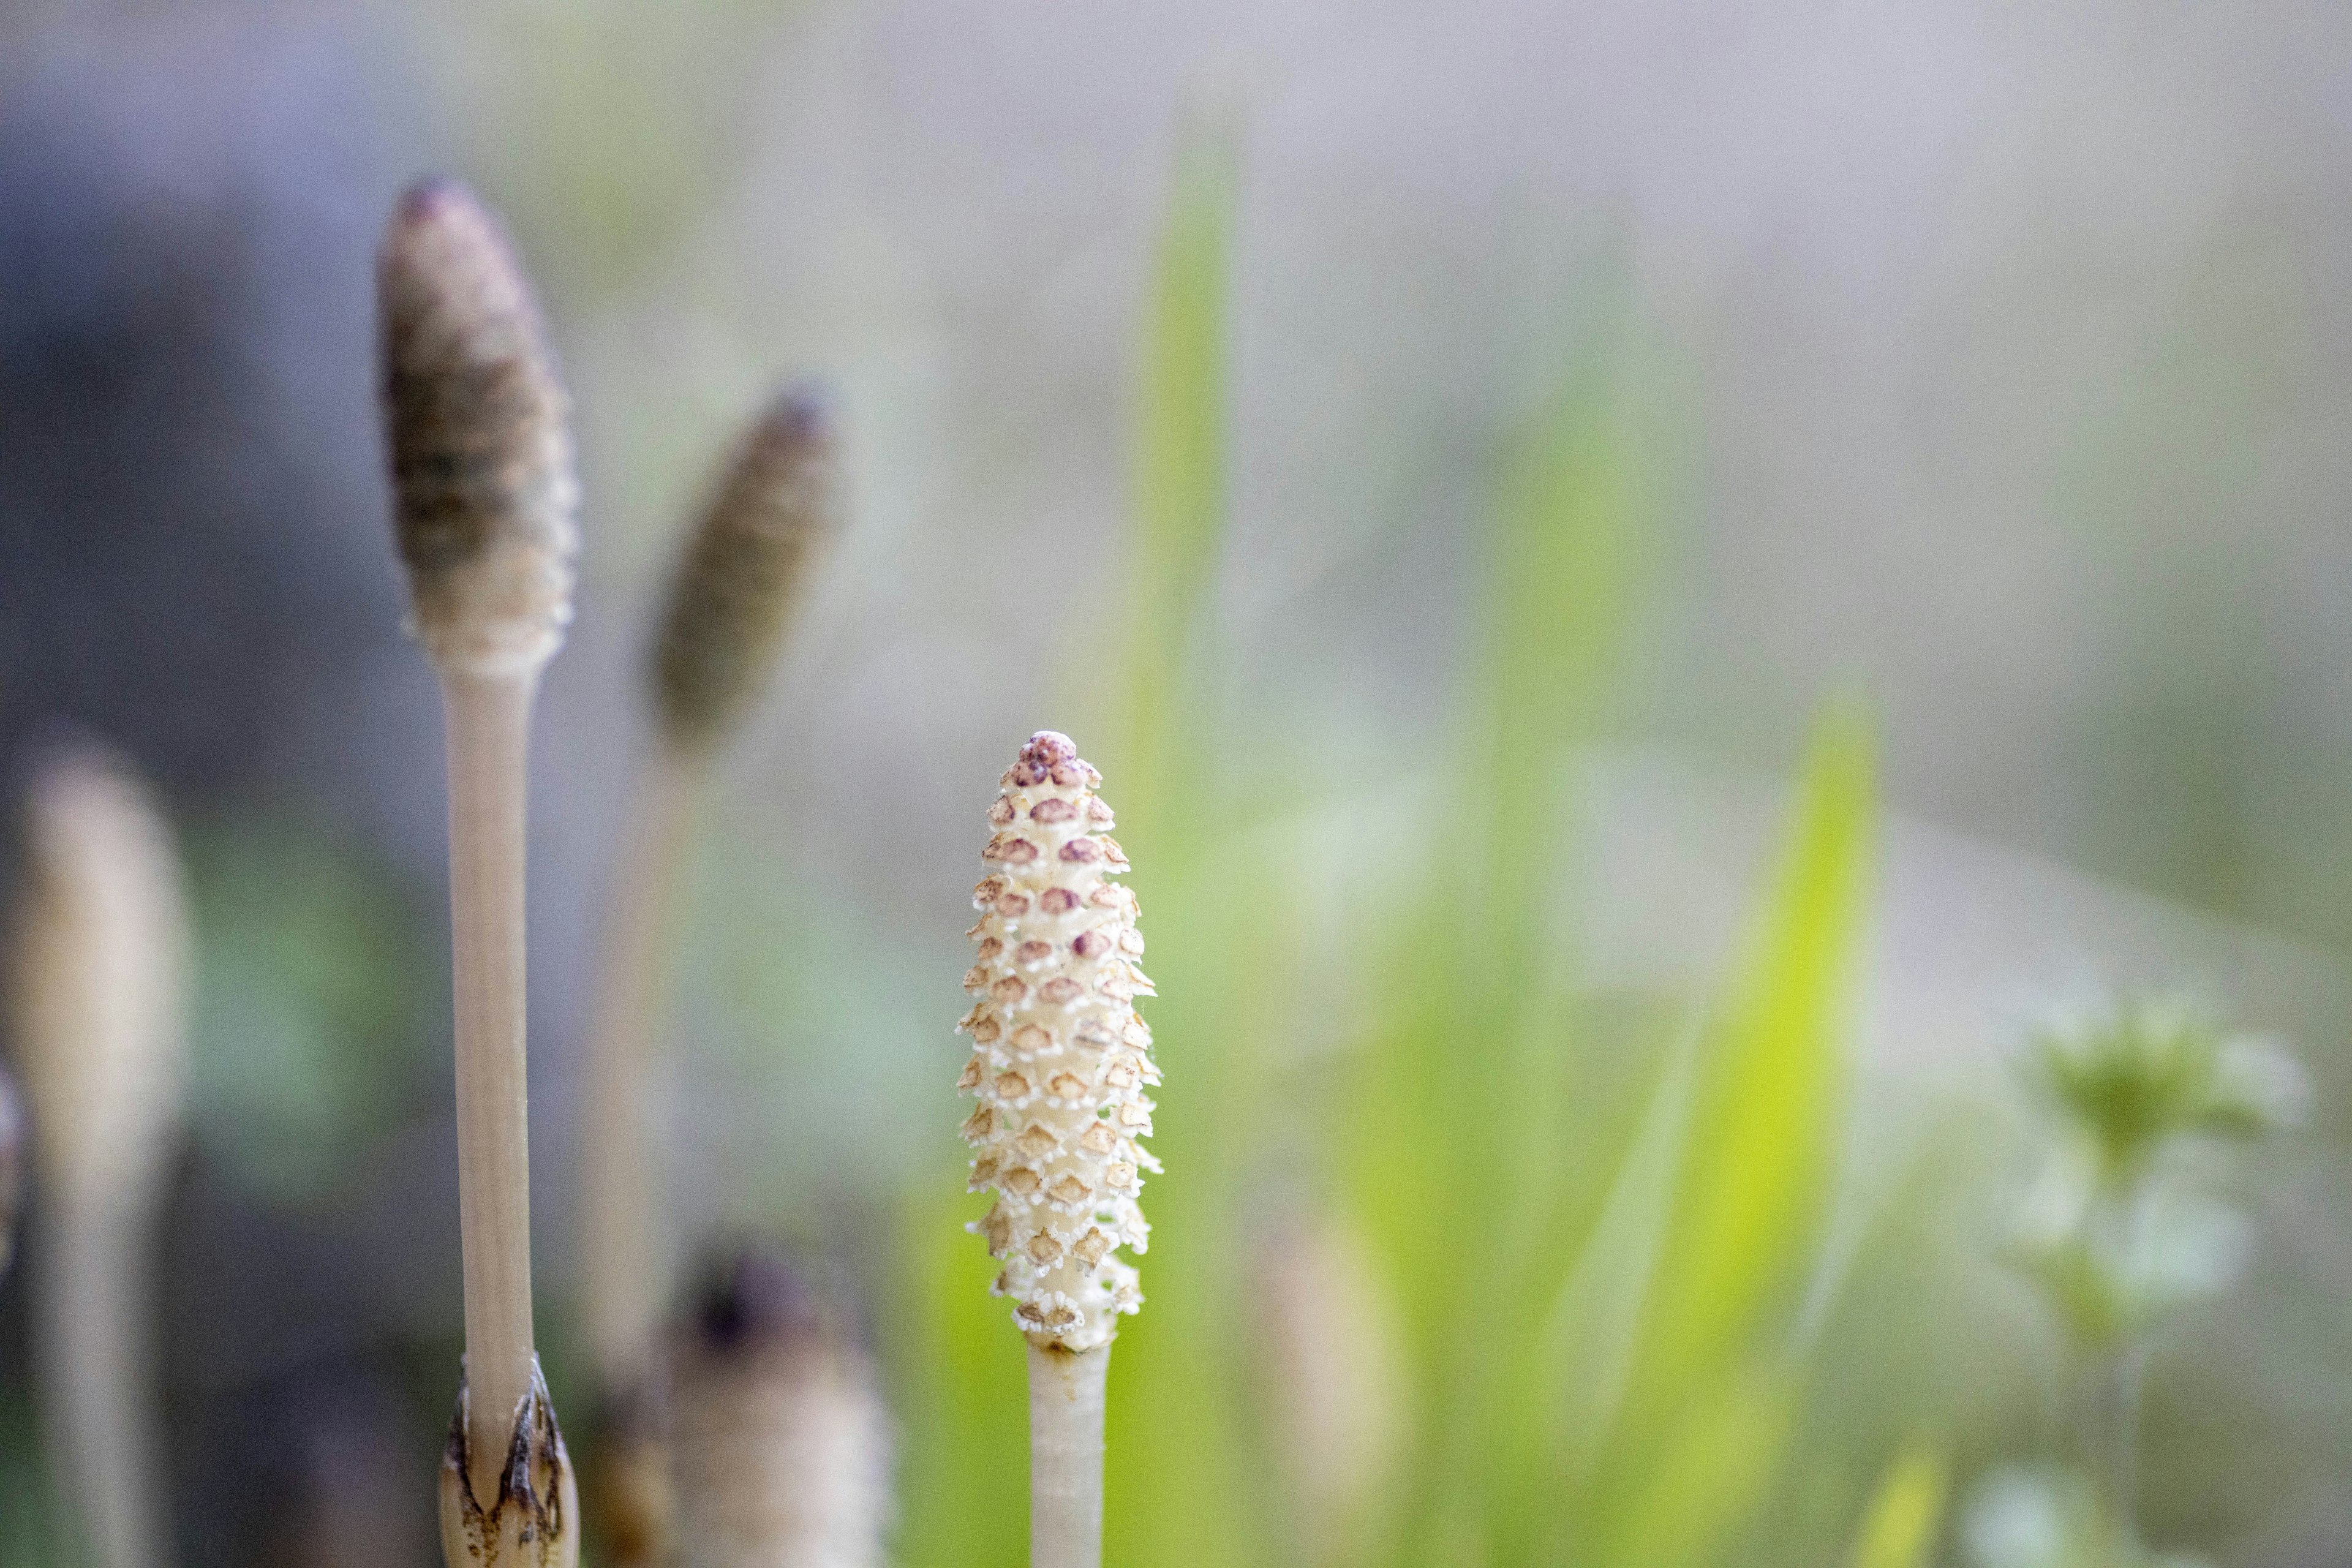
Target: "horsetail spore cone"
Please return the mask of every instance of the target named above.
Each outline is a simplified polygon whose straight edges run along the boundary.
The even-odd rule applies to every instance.
[[[1109,1343],[1117,1315],[1140,1307],[1136,1271],[1116,1250],[1145,1251],[1149,1231],[1138,1204],[1143,1171],[1158,1166],[1136,1142],[1150,1132],[1152,1105],[1144,1089],[1160,1079],[1134,1000],[1153,991],[1136,962],[1143,951],[1132,890],[1107,878],[1128,868],[1123,852],[1106,834],[1113,813],[1093,792],[1100,777],[1063,734],[1043,731],[1025,745],[988,816],[998,830],[982,855],[996,869],[975,888],[977,959],[963,980],[975,1003],[959,1026],[975,1045],[959,1084],[979,1101],[961,1131],[975,1150],[969,1186],[997,1194],[989,1214],[972,1226],[1004,1266],[994,1289],[1015,1302],[1014,1321],[1034,1344],[1083,1352]]]
[[[415,186],[397,204],[379,257],[382,384],[399,552],[409,571],[413,628],[442,676],[447,736],[459,1176],[466,1320],[466,1367],[443,1479],[443,1538],[451,1564],[572,1563],[579,1547],[570,1468],[537,1366],[531,1311],[525,1076],[525,826],[530,713],[540,673],[568,623],[577,531],[567,406],[528,286],[495,219],[463,187],[436,180]]]
[[[704,753],[724,738],[766,680],[814,563],[836,528],[835,443],[821,405],[811,391],[799,387],[786,391],[749,429],[678,564],[656,650],[654,674],[658,710],[667,743],[680,753]]]
[[[685,1568],[880,1568],[889,1510],[889,1426],[884,1403],[843,1304],[811,1288],[780,1261],[753,1251],[733,1259],[714,1277],[676,1343],[671,1363],[672,1434],[678,1556]]]
[[[183,1089],[188,939],[185,900],[173,833],[143,783],[114,757],[79,747],[50,758],[34,780],[28,802],[22,883],[10,934],[9,1025],[31,1121],[43,1251],[34,1281],[38,1294],[35,1348],[55,1475],[81,1520],[98,1568],[153,1568],[164,1559],[148,1258]]]
[[[571,612],[578,502],[565,392],[556,374],[530,289],[497,219],[463,185],[429,179],[412,187],[397,204],[378,258],[381,385],[395,503],[395,530],[411,591],[413,630],[439,667],[483,673],[539,668],[557,649]]]
[[[1143,952],[1134,893],[1108,877],[1127,868],[1108,806],[1093,793],[1101,777],[1061,733],[1039,731],[1021,752],[988,816],[996,831],[982,857],[994,869],[975,889],[977,956],[963,983],[975,1002],[960,1026],[974,1045],[959,1085],[979,1100],[962,1130],[975,1152],[968,1185],[996,1196],[986,1216],[971,1226],[1003,1266],[993,1289],[1015,1302],[1013,1320],[1031,1342],[1032,1568],[1088,1568],[1099,1563],[1102,1431],[1108,1357],[1118,1315],[1140,1308],[1136,1271],[1117,1250],[1145,1251],[1149,1231],[1138,1204],[1143,1172],[1159,1168],[1137,1142],[1150,1132],[1152,1104],[1144,1091],[1160,1079],[1135,1001],[1153,989],[1137,962]]]

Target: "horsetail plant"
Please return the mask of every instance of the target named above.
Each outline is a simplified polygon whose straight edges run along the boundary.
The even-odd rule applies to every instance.
[[[889,1512],[890,1433],[887,1409],[843,1305],[771,1257],[753,1249],[732,1258],[715,1273],[678,1333],[672,1352],[670,1447],[677,1500],[677,1556],[684,1568],[880,1568]]]
[[[578,530],[568,399],[556,374],[529,286],[495,217],[463,186],[437,179],[415,185],[396,205],[379,258],[381,387],[394,498],[395,541],[409,574],[412,629],[441,677],[447,737],[459,1181],[466,1324],[465,1364],[440,1485],[444,1552],[453,1568],[491,1562],[570,1565],[579,1551],[574,1481],[536,1357],[531,1310],[526,1104],[525,837],[529,722],[539,678],[569,621]]]
[[[1136,1141],[1150,1133],[1152,1103],[1143,1091],[1159,1081],[1148,1029],[1133,1005],[1153,989],[1137,963],[1143,950],[1133,890],[1106,879],[1129,864],[1108,830],[1114,814],[1094,792],[1101,778],[1064,734],[1040,731],[1023,747],[987,816],[997,831],[982,854],[992,871],[974,889],[976,961],[963,979],[973,1004],[959,1026],[974,1044],[958,1085],[979,1100],[961,1131],[975,1151],[968,1187],[996,1195],[988,1214],[971,1226],[1003,1266],[992,1291],[1016,1302],[1013,1320],[1029,1340],[1033,1568],[1094,1568],[1100,1561],[1103,1440],[1108,1354],[1118,1316],[1140,1308],[1137,1271],[1117,1250],[1145,1251],[1150,1233],[1138,1203],[1142,1172],[1160,1168]]]
[[[11,934],[11,1032],[33,1125],[43,1253],[37,1272],[36,1352],[58,1476],[99,1568],[156,1568],[164,1561],[158,1428],[148,1321],[150,1252],[184,1081],[188,941],[186,902],[173,835],[144,784],[121,763],[95,751],[70,751],[49,760],[35,780],[28,803],[25,880]]]
[[[676,569],[648,672],[661,741],[639,789],[610,907],[591,1033],[582,1202],[584,1319],[598,1382],[599,1405],[590,1461],[597,1485],[597,1521],[607,1554],[622,1564],[658,1561],[667,1530],[667,1489],[650,1363],[669,1268],[657,1240],[655,1160],[647,1118],[669,927],[693,819],[717,757],[765,684],[814,563],[835,528],[834,439],[821,405],[808,388],[783,391],[744,433]]]

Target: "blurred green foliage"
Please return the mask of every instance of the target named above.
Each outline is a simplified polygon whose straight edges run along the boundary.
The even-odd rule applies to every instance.
[[[1899,1452],[1889,1463],[1865,1512],[1849,1563],[1849,1568],[1922,1568],[1930,1561],[1939,1531],[1948,1487],[1948,1460],[1941,1454],[1919,1447]]]
[[[351,1154],[415,1115],[445,1069],[434,1025],[446,1007],[446,990],[416,980],[444,972],[420,937],[427,921],[388,874],[338,839],[283,813],[217,822],[191,834],[185,846],[197,951],[192,1037],[191,1116],[208,1155],[227,1164],[242,1185],[273,1202],[299,1207],[331,1196],[355,1177]]]
[[[1480,655],[1428,779],[1382,847],[1410,868],[1390,904],[1350,912],[1350,937],[1373,956],[1361,1031],[1335,1055],[1300,1059],[1283,1036],[1296,1021],[1297,928],[1281,845],[1296,816],[1218,737],[1197,668],[1223,528],[1231,161],[1196,154],[1181,172],[1144,319],[1135,557],[1123,682],[1108,704],[1106,795],[1119,811],[1160,994],[1149,1010],[1163,1066],[1144,1310],[1116,1346],[1108,1487],[1109,1561],[1195,1568],[1289,1560],[1300,1538],[1266,1435],[1270,1381],[1251,1375],[1271,1309],[1247,1249],[1255,1224],[1287,1189],[1366,1239],[1383,1312],[1401,1325],[1405,1448],[1393,1480],[1356,1500],[1377,1521],[1341,1536],[1359,1561],[1421,1564],[1587,1563],[1651,1568],[1727,1561],[1765,1528],[1767,1493],[1786,1472],[1810,1367],[1791,1329],[1820,1258],[1844,1142],[1849,1022],[1868,914],[1874,818],[1869,723],[1852,709],[1832,709],[1813,741],[1777,872],[1721,994],[1609,1009],[1580,982],[1573,959],[1574,751],[1594,736],[1658,523],[1643,438],[1601,364],[1579,365],[1499,464]],[[1018,1563],[1025,1548],[1023,1353],[964,1209],[923,1197],[909,1209],[908,1280],[923,1309],[901,1357],[908,1415],[901,1549],[908,1563]],[[1851,1489],[1867,1563],[1914,1562],[1936,1527],[1941,1482],[1897,1467],[1869,1500],[1880,1457]]]

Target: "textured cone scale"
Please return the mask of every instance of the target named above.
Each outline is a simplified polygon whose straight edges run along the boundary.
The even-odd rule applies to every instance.
[[[992,871],[975,889],[977,956],[964,981],[975,1003],[960,1026],[975,1046],[958,1085],[978,1101],[962,1130],[974,1152],[969,1186],[995,1194],[989,1214],[971,1226],[1003,1266],[994,1289],[1016,1302],[1014,1320],[1034,1344],[1085,1352],[1109,1342],[1117,1315],[1140,1307],[1136,1271],[1116,1250],[1145,1251],[1149,1230],[1138,1204],[1143,1173],[1160,1168],[1138,1142],[1152,1130],[1147,1088],[1159,1081],[1148,1031],[1133,1004],[1153,989],[1137,963],[1143,950],[1133,891],[1107,879],[1128,865],[1108,830],[1113,815],[1093,791],[1101,779],[1065,735],[1042,731],[1024,746],[988,815],[996,831],[983,856]]]
[[[395,537],[410,578],[413,631],[444,671],[482,674],[536,668],[556,650],[570,616],[578,533],[568,398],[557,374],[530,288],[498,221],[467,190],[453,182],[430,179],[411,188],[397,204],[378,255],[380,391],[394,490]]]

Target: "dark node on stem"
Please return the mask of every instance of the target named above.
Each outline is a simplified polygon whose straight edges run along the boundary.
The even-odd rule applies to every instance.
[[[496,1495],[486,1509],[473,1486],[469,1411],[470,1390],[463,1381],[444,1455],[441,1481],[441,1521],[445,1557],[451,1565],[513,1563],[531,1568],[566,1568],[576,1560],[578,1544],[572,1521],[577,1508],[575,1480],[542,1376],[534,1365],[531,1390],[518,1405],[507,1456],[499,1474]]]
[[[823,407],[812,389],[798,386],[784,393],[747,430],[677,567],[654,656],[653,681],[663,726],[670,744],[684,752],[705,752],[721,741],[759,692],[771,668],[819,552],[837,529],[835,440]]]

